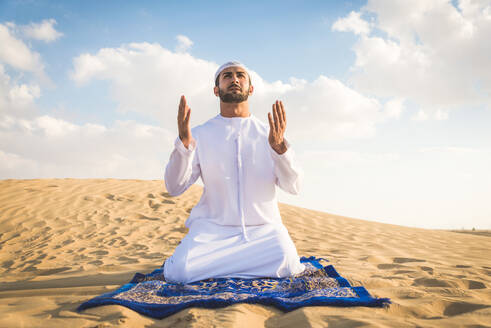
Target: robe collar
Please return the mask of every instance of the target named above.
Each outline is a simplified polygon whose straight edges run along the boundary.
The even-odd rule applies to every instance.
[[[251,112],[250,115],[247,117],[225,117],[220,114],[222,113],[219,113],[216,117],[221,120],[230,122],[237,121],[242,121],[249,120],[253,118],[253,114]]]

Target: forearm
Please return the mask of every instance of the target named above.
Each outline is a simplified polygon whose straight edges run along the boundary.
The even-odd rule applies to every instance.
[[[277,181],[278,186],[285,191],[292,194],[299,194],[302,180],[303,178],[303,172],[296,162],[294,156],[294,152],[291,148],[288,142],[287,143],[285,139],[285,145],[286,150],[280,154],[274,150],[272,150],[272,155],[274,163],[274,170]]]
[[[187,148],[178,137],[175,142],[175,147],[171,154],[170,158],[165,171],[164,181],[169,194],[173,196],[177,196],[181,194],[189,187],[192,174],[192,166],[195,153],[195,142],[188,143],[188,147]]]

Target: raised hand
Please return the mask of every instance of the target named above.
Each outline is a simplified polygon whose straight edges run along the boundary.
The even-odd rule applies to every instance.
[[[179,137],[187,149],[193,138],[191,134],[190,123],[189,125],[191,110],[187,104],[186,100],[183,94],[180,99],[177,121],[178,121],[178,125]]]
[[[282,154],[286,152],[287,148],[284,141],[284,134],[286,127],[286,116],[283,104],[282,102],[277,100],[272,106],[273,115],[268,112],[268,118],[270,129],[268,140],[271,146],[278,154]]]

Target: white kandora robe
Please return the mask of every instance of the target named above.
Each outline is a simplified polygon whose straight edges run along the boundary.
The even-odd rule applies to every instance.
[[[178,137],[165,172],[165,184],[168,192],[173,196],[180,195],[201,176],[204,186],[203,193],[199,202],[192,210],[185,224],[189,231],[176,248],[172,256],[165,261],[164,274],[167,281],[187,283],[209,278],[235,277],[239,278],[282,277],[292,276],[303,271],[305,267],[300,261],[296,248],[281,220],[276,195],[276,185],[292,194],[298,194],[301,175],[301,170],[295,165],[293,151],[287,141],[287,151],[279,156],[268,143],[269,126],[259,120],[255,116],[226,118],[219,114],[203,124],[192,129],[192,134],[195,141],[186,149]]]

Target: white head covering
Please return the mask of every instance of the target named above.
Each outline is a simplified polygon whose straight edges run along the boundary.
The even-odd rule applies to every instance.
[[[249,74],[247,69],[246,66],[241,63],[237,61],[230,61],[224,64],[219,67],[215,74],[215,80],[214,78],[215,82],[217,78],[222,71],[227,68],[232,67],[240,67],[246,70],[247,74]]]

